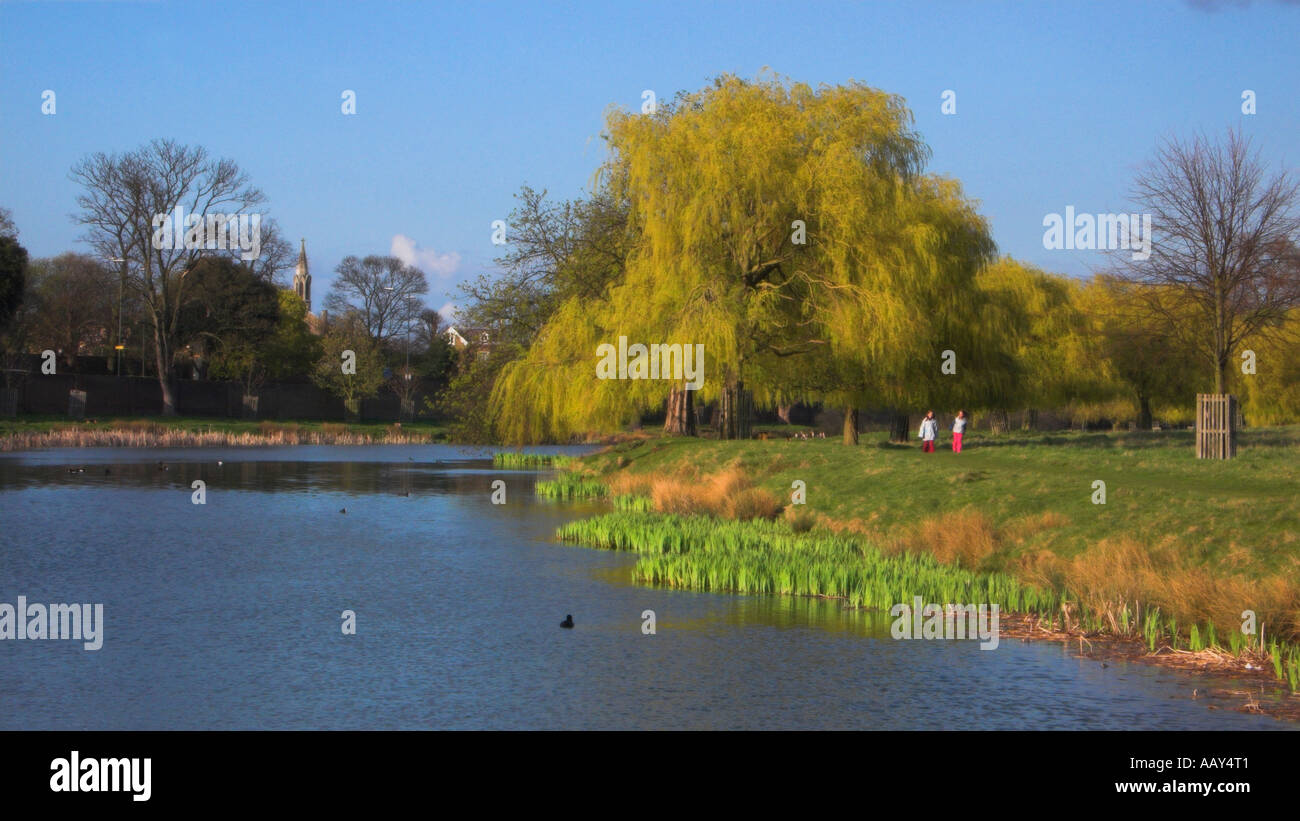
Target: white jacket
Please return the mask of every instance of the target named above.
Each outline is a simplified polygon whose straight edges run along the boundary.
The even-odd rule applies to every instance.
[[[936,438],[937,430],[937,420],[932,418],[925,418],[921,424],[919,434],[920,438],[927,441],[931,441]]]
[[[962,418],[956,418],[952,429],[953,433],[963,433],[968,419]]]

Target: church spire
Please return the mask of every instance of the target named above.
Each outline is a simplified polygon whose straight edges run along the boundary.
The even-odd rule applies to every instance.
[[[305,249],[305,237],[301,241],[300,251],[293,280],[293,287],[295,294],[301,298],[306,305],[309,314],[311,310],[311,281]]]

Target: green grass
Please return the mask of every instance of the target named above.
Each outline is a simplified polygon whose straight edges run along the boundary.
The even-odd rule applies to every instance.
[[[807,483],[807,509],[842,522],[858,520],[884,532],[971,507],[1003,529],[1049,512],[1063,516],[1067,523],[1034,534],[994,555],[992,570],[1028,550],[1045,550],[1069,558],[1105,538],[1127,533],[1151,540],[1174,538],[1197,562],[1239,564],[1245,572],[1262,576],[1297,569],[1300,540],[1300,427],[1245,431],[1241,436],[1239,458],[1223,462],[1194,459],[1191,433],[1183,431],[1117,434],[969,435],[963,453],[921,454],[919,446],[893,446],[880,434],[864,435],[858,447],[845,447],[839,440],[715,441],[668,438],[619,445],[582,460],[583,465],[609,472],[621,458],[630,473],[714,472],[737,465],[758,483],[788,501],[794,479]],[[1091,503],[1093,480],[1105,481],[1107,496],[1104,506]]]

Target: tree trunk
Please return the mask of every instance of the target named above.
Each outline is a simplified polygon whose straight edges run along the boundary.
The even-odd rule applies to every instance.
[[[1008,411],[1004,410],[992,411],[991,417],[993,420],[991,427],[992,433],[1006,433],[1010,431],[1010,415]]]
[[[1022,426],[1024,430],[1037,430],[1038,426],[1038,421],[1039,411],[1036,409],[1028,409],[1025,414]]]
[[[792,409],[792,405],[778,405],[777,412],[778,417],[784,424],[790,424],[790,416]]]
[[[1151,431],[1153,424],[1153,416],[1149,396],[1141,395],[1139,398],[1140,409],[1137,428],[1140,430]]]
[[[899,443],[907,443],[909,440],[910,428],[910,418],[907,414],[895,412],[892,418],[890,436],[890,442]]]
[[[742,381],[724,386],[721,398],[719,439],[749,439],[752,410],[752,396],[744,389]]]
[[[156,362],[162,399],[162,416],[175,416],[178,412],[175,392],[174,377],[170,361],[170,350],[155,329],[155,346]]]
[[[848,445],[857,445],[859,441],[858,431],[859,417],[858,409],[854,407],[849,407],[844,410],[843,433],[843,444]]]
[[[694,391],[688,390],[675,384],[670,390],[664,427],[664,432],[672,435],[691,436],[697,436],[696,419],[693,398]]]

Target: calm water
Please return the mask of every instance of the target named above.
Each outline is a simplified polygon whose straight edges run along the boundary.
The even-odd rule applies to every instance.
[[[559,545],[550,538],[558,523],[600,508],[540,501],[530,492],[535,473],[493,470],[484,452],[438,445],[217,450],[69,450],[0,455],[0,602],[103,602],[106,627],[103,649],[89,653],[71,641],[0,641],[0,729],[517,728],[1283,729],[1289,724],[1208,707],[1188,697],[1207,680],[1152,668],[1076,660],[1057,645],[1004,641],[997,651],[980,651],[976,642],[892,641],[886,616],[849,612],[830,602],[678,592],[636,586],[630,579],[631,556]],[[193,505],[189,483],[199,477],[207,483],[207,504]],[[507,504],[491,505],[491,481],[507,482]],[[340,612],[357,613],[357,635],[342,636]],[[658,635],[641,634],[641,612],[656,612]],[[574,631],[557,627],[567,612],[578,622]]]

